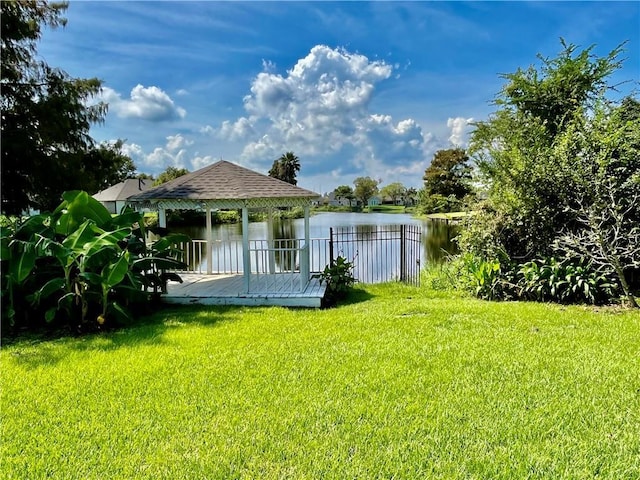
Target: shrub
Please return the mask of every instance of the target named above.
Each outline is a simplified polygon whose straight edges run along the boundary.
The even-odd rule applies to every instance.
[[[604,303],[614,296],[617,290],[617,286],[614,280],[608,275],[596,271],[591,265],[582,262],[574,263],[570,260],[559,261],[553,258],[543,260],[531,261],[520,265],[518,272],[518,280],[519,296],[524,299],[540,301],[552,301],[560,303],[586,303],[595,304]]]
[[[319,278],[321,284],[326,281],[327,287],[325,298],[328,304],[334,304],[339,300],[344,297],[354,284],[356,280],[353,274],[354,262],[349,262],[345,257],[339,256],[329,264],[325,268],[322,272],[313,276],[313,278]]]
[[[100,326],[107,322],[132,321],[131,309],[149,303],[153,294],[162,290],[169,279],[180,280],[178,276],[164,270],[184,266],[177,259],[176,243],[189,239],[183,235],[172,235],[159,239],[148,247],[145,242],[145,229],[142,214],[128,209],[114,217],[97,201],[81,190],[63,194],[64,200],[53,213],[34,215],[21,224],[2,229],[0,237],[2,272],[2,327],[37,328],[44,325],[66,325],[78,330]]]

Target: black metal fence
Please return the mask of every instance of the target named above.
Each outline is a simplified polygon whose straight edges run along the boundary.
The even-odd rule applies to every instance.
[[[330,228],[329,238],[312,238],[309,245],[310,261],[309,267],[311,272],[319,272],[339,255],[354,263],[354,275],[360,283],[379,283],[389,281],[399,281],[419,286],[421,261],[421,228],[416,225],[391,225],[383,226],[362,226],[338,227]],[[269,265],[273,264],[278,272],[295,270],[299,264],[300,239],[278,239],[270,247],[267,240],[251,240],[249,245],[252,256],[252,273],[269,273]],[[237,274],[242,272],[242,241],[213,241],[212,246],[211,273]],[[186,271],[201,273],[209,271],[207,254],[206,241],[198,239],[181,245],[182,257],[188,267]],[[267,253],[274,250],[274,261],[268,261]]]
[[[330,260],[332,261],[339,255],[354,263],[354,275],[358,281],[365,283],[377,283],[394,280],[418,286],[420,281],[421,235],[421,228],[416,225],[389,225],[385,226],[367,225],[358,226],[330,228],[329,249]]]

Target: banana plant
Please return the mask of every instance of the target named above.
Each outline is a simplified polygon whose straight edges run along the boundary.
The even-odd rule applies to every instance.
[[[187,240],[186,236],[178,235],[161,238],[148,247],[145,242],[145,234],[142,214],[129,209],[114,217],[98,202],[85,192],[65,192],[61,205],[51,214],[33,216],[16,229],[4,228],[0,234],[0,258],[2,265],[3,316],[13,325],[18,310],[31,310],[23,314],[42,315],[48,323],[59,317],[82,326],[94,317],[100,325],[108,317],[132,320],[128,308],[132,303],[149,301],[148,291],[162,289],[168,279],[180,280],[179,276],[167,270],[180,268],[185,265],[177,259],[176,243]]]

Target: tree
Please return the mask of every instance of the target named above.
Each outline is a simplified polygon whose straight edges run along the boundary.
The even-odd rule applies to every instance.
[[[451,148],[453,149],[440,150],[436,152],[429,167],[425,170],[425,174],[423,178],[425,190],[428,195],[440,195],[447,197],[452,195],[457,199],[462,199],[471,192],[470,182],[471,178],[471,168],[468,163],[470,159],[464,149],[458,148]]]
[[[298,157],[292,152],[287,152],[279,158],[275,160],[269,172],[269,176],[282,180],[293,185],[297,185],[297,181],[296,176],[300,169],[300,163]]]
[[[77,182],[73,189],[86,191],[90,194],[93,194],[132,177],[136,171],[136,167],[130,157],[126,155],[122,152],[123,141],[119,140],[112,143],[104,142],[84,153],[79,156],[79,163],[76,168],[77,173],[73,180]]]
[[[571,179],[575,187],[575,194],[567,203],[567,209],[576,216],[578,228],[564,228],[555,244],[561,254],[585,259],[601,272],[616,277],[630,306],[639,307],[634,297],[630,279],[633,273],[640,273],[640,162],[638,155],[640,148],[640,102],[628,96],[618,108],[604,103],[597,105],[589,116],[577,118],[558,139],[552,150],[559,166],[566,171],[565,177]]]
[[[349,206],[351,206],[351,201],[355,198],[353,190],[350,186],[346,185],[342,185],[337,187],[334,191],[334,195],[336,199],[345,199],[349,201]]]
[[[89,133],[91,124],[103,121],[108,105],[89,102],[101,89],[101,81],[97,79],[73,79],[62,70],[51,67],[37,57],[36,44],[44,27],[55,28],[67,24],[61,15],[67,8],[67,3],[48,3],[43,0],[0,2],[2,29],[1,68],[0,89],[2,113],[1,131],[2,141],[2,196],[1,209],[4,214],[18,214],[31,207],[43,210],[52,209],[59,203],[62,192],[72,188],[79,173],[77,169],[80,163],[86,172],[92,170],[91,157],[82,155],[94,149],[94,142]]]
[[[166,170],[159,174],[158,178],[154,181],[153,185],[156,186],[170,181],[189,173],[189,170],[185,168],[180,168],[169,166]]]
[[[576,46],[561,41],[563,49],[555,59],[549,59],[538,55],[541,65],[502,76],[508,81],[498,95],[495,103],[499,109],[486,121],[477,123],[471,138],[470,155],[479,167],[483,182],[489,187],[486,214],[475,216],[473,221],[486,223],[468,231],[486,231],[487,235],[472,237],[462,234],[463,242],[478,242],[482,237],[488,241],[485,253],[488,257],[505,254],[510,259],[522,261],[551,256],[553,252],[552,245],[561,230],[580,228],[576,216],[566,205],[576,196],[576,183],[568,176],[569,172],[558,165],[558,156],[553,154],[553,147],[562,133],[578,119],[586,119],[597,103],[603,101],[608,87],[607,78],[622,64],[618,59],[622,47],[617,48],[604,57],[597,57],[592,52],[592,47],[579,52]],[[480,251],[484,246],[476,244]]]
[[[365,207],[368,203],[369,199],[378,193],[378,186],[379,182],[367,176],[368,177],[359,177],[354,180],[355,189],[354,190],[354,194],[355,198],[359,200]]]
[[[399,182],[395,182],[390,184],[383,187],[380,192],[383,197],[387,197],[391,199],[394,205],[397,204],[397,200],[403,199],[406,193],[406,188]]]

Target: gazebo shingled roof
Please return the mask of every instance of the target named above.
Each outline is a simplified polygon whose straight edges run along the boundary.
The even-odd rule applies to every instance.
[[[320,195],[316,193],[290,184],[245,168],[227,161],[222,160],[213,164],[133,196],[129,200],[134,202],[151,204],[156,203],[163,203],[169,208],[186,208],[188,203],[200,205],[204,203],[211,207],[228,208],[243,206],[251,207],[305,205]]]

